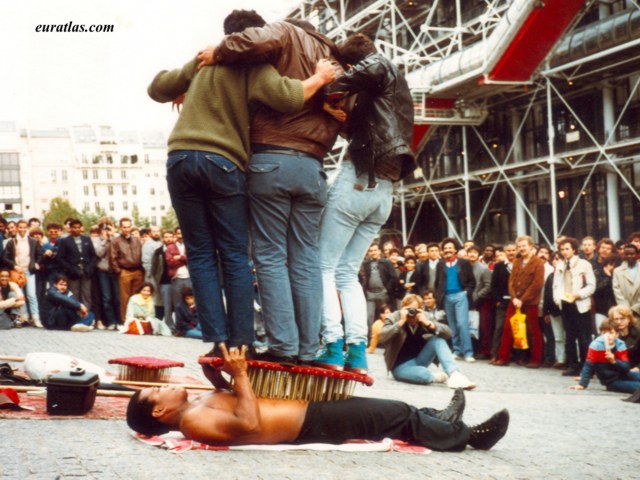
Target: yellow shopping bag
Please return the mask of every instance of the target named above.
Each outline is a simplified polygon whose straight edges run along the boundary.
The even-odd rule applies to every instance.
[[[521,312],[520,308],[517,308],[516,313],[510,318],[510,322],[513,334],[513,347],[517,349],[529,349],[527,338],[526,321],[526,315]]]

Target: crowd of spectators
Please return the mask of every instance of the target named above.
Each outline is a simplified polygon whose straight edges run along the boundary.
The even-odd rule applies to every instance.
[[[0,325],[4,328],[32,326],[38,328],[59,329],[86,332],[94,329],[182,336],[198,338],[200,330],[180,228],[161,232],[158,227],[136,228],[130,218],[121,218],[116,226],[110,218],[100,218],[97,225],[86,228],[79,219],[69,218],[63,224],[49,223],[42,228],[40,220],[36,218],[14,221],[0,220]]]
[[[513,362],[528,368],[558,368],[564,376],[582,376],[580,386],[585,387],[594,371],[607,388],[620,390],[620,384],[636,386],[640,357],[640,278],[639,271],[640,231],[623,241],[585,237],[581,241],[560,235],[554,247],[534,244],[532,238],[524,235],[502,245],[488,244],[481,247],[468,240],[461,247],[453,237],[439,242],[398,247],[392,242],[371,245],[360,271],[360,281],[366,296],[370,344],[367,352],[374,353],[377,347],[385,348],[387,368],[397,380],[418,383],[446,382],[452,387],[474,388],[475,384],[462,375],[456,361],[488,360],[492,365],[506,367]],[[86,233],[81,221],[69,218],[63,225],[48,223],[43,230],[38,219],[12,221],[0,220],[0,328],[31,326],[85,332],[96,329],[202,338],[186,257],[180,229],[162,231],[156,227],[137,229],[129,218],[121,218],[117,225],[104,217]],[[525,316],[526,334],[517,327],[517,314]],[[442,366],[442,373],[427,370],[434,360]],[[597,335],[599,331],[606,335],[614,329],[616,341]],[[596,352],[615,350],[594,362]],[[612,366],[603,370],[602,363]]]
[[[637,262],[640,249],[640,231],[623,241],[615,242],[607,237],[596,241],[591,235],[579,240],[565,236],[558,237],[554,246],[536,245],[531,237],[523,236],[502,245],[487,244],[481,247],[468,240],[462,247],[451,237],[437,243],[397,246],[392,241],[372,244],[360,270],[360,278],[367,300],[370,337],[369,353],[381,346],[397,354],[396,335],[400,318],[408,317],[404,337],[416,331],[405,308],[409,301],[417,312],[414,316],[425,330],[422,336],[439,335],[448,342],[454,360],[470,362],[485,360],[496,366],[505,367],[513,363],[533,369],[544,367],[558,369],[566,376],[579,377],[586,362],[590,373],[599,371],[589,357],[591,344],[603,325],[615,328],[618,340],[610,342],[611,348],[617,351],[622,344],[627,349],[624,353],[609,355],[606,360],[619,375],[598,375],[606,388],[615,389],[616,381],[638,383],[626,378],[627,371],[634,379],[640,366],[640,268]],[[407,357],[386,364],[396,379],[416,383],[446,382],[446,377],[422,372],[423,379],[417,378],[415,369],[407,376]],[[425,354],[427,347],[420,343],[409,356],[413,363],[422,357],[422,368],[428,367],[433,358]],[[435,299],[431,322],[422,314]],[[521,316],[525,316],[526,334],[515,322]],[[445,372],[454,368],[445,361],[443,365]],[[598,336],[601,351],[606,343]],[[446,331],[441,326],[442,322],[449,327]]]

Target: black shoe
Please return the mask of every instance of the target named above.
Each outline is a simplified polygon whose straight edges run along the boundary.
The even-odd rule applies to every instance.
[[[506,433],[509,423],[509,413],[507,409],[503,409],[495,414],[486,421],[478,425],[471,427],[471,432],[468,444],[476,449],[487,450],[491,449]]]
[[[253,356],[253,360],[275,363],[278,363],[283,365],[294,366],[298,364],[297,357],[293,356],[283,356],[277,355],[268,351],[263,353]]]
[[[580,371],[578,370],[570,369],[566,369],[568,370],[564,370],[561,375],[564,376],[578,376],[580,375]]]
[[[461,420],[465,407],[465,401],[464,390],[460,388],[455,389],[455,390],[451,400],[448,406],[444,409],[440,411],[436,414],[436,418],[448,422],[456,422]]]
[[[217,342],[219,343],[215,343],[210,351],[203,356],[208,357],[212,357],[223,358],[222,351],[221,353],[220,346],[222,344],[224,344],[224,342]]]

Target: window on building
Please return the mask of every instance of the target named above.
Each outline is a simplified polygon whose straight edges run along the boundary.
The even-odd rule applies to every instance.
[[[84,186],[83,188],[83,192],[85,196],[88,196],[89,194],[89,188],[88,186]]]
[[[123,210],[126,210],[124,211],[128,210],[128,203],[129,202],[125,201],[123,203]]]
[[[115,205],[113,201],[109,202],[109,211],[113,211],[112,212],[115,210]]]
[[[88,164],[88,159],[86,154],[82,154],[81,157],[81,163],[84,164]]]
[[[109,164],[113,164],[113,158],[112,154],[108,153],[110,154],[106,154],[106,163]]]
[[[151,209],[152,211],[156,211],[156,206],[152,206]]]
[[[57,180],[57,174],[56,170],[51,170],[51,179],[52,183],[55,183]]]
[[[95,164],[99,164],[103,162],[103,158],[102,155],[94,155],[93,158],[92,163]]]
[[[122,155],[121,158],[121,164],[129,164],[129,156],[127,155]]]
[[[161,205],[160,208],[160,210],[164,211],[165,209],[165,205]]]
[[[82,176],[84,180],[87,180],[88,178],[88,170],[84,169],[82,171]]]
[[[126,179],[127,177],[127,172],[126,170],[122,170],[121,173],[121,177],[122,179]]]
[[[108,193],[111,197],[114,193],[114,187],[111,185],[110,185],[106,188],[108,188]]]
[[[121,186],[122,190],[122,194],[124,195],[127,195],[128,191],[128,187],[127,185],[123,185]]]
[[[144,157],[144,162],[145,164],[149,164],[150,163],[149,154],[145,154]]]
[[[131,156],[131,162],[132,166],[133,164],[137,164],[138,160],[138,156],[135,154]]]
[[[95,169],[91,172],[93,172],[93,179],[99,179],[99,170]]]
[[[133,185],[132,186],[132,193],[133,195],[137,195],[137,186]]]
[[[100,210],[100,204],[99,202],[95,202],[94,205],[96,212]]]
[[[113,174],[112,170],[107,170],[107,179],[111,179],[113,178]]]
[[[155,188],[151,188],[150,191],[150,195],[155,195]]]
[[[68,198],[69,196],[69,192],[67,191],[62,191],[62,195],[64,198]]]
[[[84,209],[85,211],[89,211],[90,209],[90,202],[84,202]]]
[[[68,180],[68,173],[66,169],[63,169],[61,172],[61,177],[63,182],[69,181]]]

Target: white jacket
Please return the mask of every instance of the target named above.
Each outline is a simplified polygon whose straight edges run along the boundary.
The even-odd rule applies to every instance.
[[[569,260],[572,283],[573,294],[577,296],[575,303],[577,308],[580,313],[588,312],[591,308],[591,297],[595,291],[596,282],[595,277],[591,263],[575,255]],[[562,302],[565,298],[564,279],[564,275],[566,268],[566,261],[562,260],[557,266],[556,273],[553,280],[553,298],[555,303],[562,309]]]

